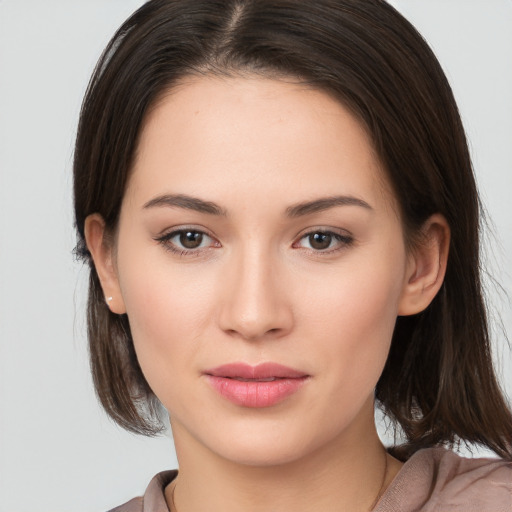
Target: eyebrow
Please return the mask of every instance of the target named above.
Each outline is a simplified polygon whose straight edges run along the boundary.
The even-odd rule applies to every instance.
[[[330,197],[327,197],[305,202],[298,203],[287,208],[286,211],[287,216],[294,218],[311,214],[323,211],[340,206],[358,206],[373,211],[373,208],[364,200],[350,196],[334,196]]]
[[[192,210],[210,215],[227,216],[227,211],[215,203],[210,201],[206,201],[192,196],[181,194],[165,194],[154,198],[144,204],[143,208],[146,209],[157,207],[175,207]],[[288,217],[295,218],[323,211],[340,206],[358,206],[370,210],[374,210],[366,201],[352,196],[332,196],[299,203],[290,206],[285,210]]]
[[[182,194],[166,194],[154,198],[144,204],[143,208],[146,209],[156,207],[175,207],[197,211],[197,212],[220,216],[227,216],[227,212],[215,203],[190,196]]]

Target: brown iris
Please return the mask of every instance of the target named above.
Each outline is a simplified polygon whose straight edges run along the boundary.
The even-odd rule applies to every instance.
[[[332,240],[332,235],[327,233],[314,233],[309,235],[309,241],[310,245],[313,249],[320,250],[324,250],[330,247]]]
[[[180,235],[179,239],[182,246],[187,249],[193,249],[198,248],[201,244],[203,240],[203,234],[199,232],[195,231],[183,231]]]

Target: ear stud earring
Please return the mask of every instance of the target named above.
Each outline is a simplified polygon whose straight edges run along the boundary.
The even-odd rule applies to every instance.
[[[113,297],[111,296],[107,297],[106,298],[106,302],[108,306],[113,299]]]

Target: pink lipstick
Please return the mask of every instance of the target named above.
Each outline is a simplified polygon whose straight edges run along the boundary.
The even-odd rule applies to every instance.
[[[276,363],[263,363],[256,366],[252,366],[245,363],[231,363],[207,370],[205,374],[211,386],[224,397],[237,405],[253,408],[261,408],[275,405],[296,392],[310,376],[304,373]]]

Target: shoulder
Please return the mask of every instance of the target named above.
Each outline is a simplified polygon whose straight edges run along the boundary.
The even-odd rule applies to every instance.
[[[442,449],[435,449],[431,455],[434,461],[434,468],[437,472],[433,481],[433,500],[437,500],[440,505],[465,507],[460,510],[472,511],[512,511],[512,463],[498,459],[470,459],[461,457],[450,451]]]
[[[127,502],[108,511],[109,512],[143,512],[143,497],[136,497]]]
[[[512,512],[512,462],[499,459],[473,459],[465,458],[443,448],[432,448],[419,451],[408,460],[381,499],[375,512],[385,511],[389,512],[394,511],[419,510],[427,512],[444,511],[459,512]]]
[[[174,470],[159,472],[150,482],[143,496],[134,498],[127,502],[109,511],[110,512],[168,512],[168,508],[165,499],[165,487],[176,477],[178,472]]]

